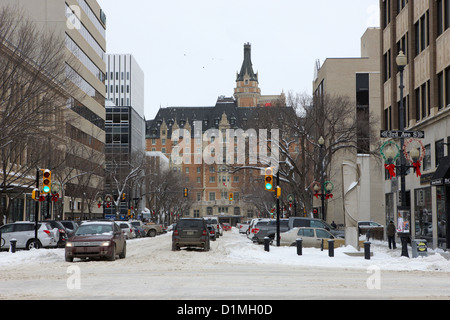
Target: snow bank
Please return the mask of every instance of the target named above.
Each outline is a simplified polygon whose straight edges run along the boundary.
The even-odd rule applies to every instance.
[[[445,258],[442,254],[442,250],[428,250],[428,257],[409,258],[401,257],[401,246],[394,250],[388,249],[387,243],[382,241],[374,241],[371,245],[371,251],[373,255],[370,260],[364,259],[364,256],[350,256],[345,253],[358,252],[354,247],[347,247],[335,248],[334,257],[328,257],[328,250],[322,250],[315,248],[303,248],[301,257],[297,255],[297,251],[295,247],[282,247],[270,246],[270,252],[264,251],[264,246],[254,244],[243,235],[239,235],[242,241],[235,241],[227,243],[227,253],[228,257],[236,261],[247,262],[255,264],[275,264],[301,266],[308,267],[341,268],[355,268],[359,269],[377,265],[381,270],[404,271],[437,271],[450,272],[450,261]],[[409,248],[409,256],[412,257],[411,248]]]

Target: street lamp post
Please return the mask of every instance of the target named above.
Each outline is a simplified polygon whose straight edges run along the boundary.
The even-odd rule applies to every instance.
[[[404,69],[407,64],[407,58],[401,50],[396,58],[396,62],[399,69],[400,75],[400,93],[399,116],[399,121],[400,131],[404,131],[405,127],[405,108],[403,99],[404,91]],[[406,168],[406,160],[403,152],[400,152],[400,168],[401,190],[401,209],[405,211],[407,206],[406,197],[406,188],[405,184]],[[401,237],[402,245],[402,256],[410,257],[408,255],[407,247],[408,235],[402,233]],[[404,143],[404,139],[403,135],[400,139],[401,150],[403,150]],[[409,233],[411,229],[410,222],[409,225]]]

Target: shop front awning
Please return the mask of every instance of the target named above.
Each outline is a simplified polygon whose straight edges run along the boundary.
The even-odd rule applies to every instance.
[[[450,156],[449,156],[442,158],[438,167],[432,178],[431,183],[432,186],[435,186],[450,185]]]

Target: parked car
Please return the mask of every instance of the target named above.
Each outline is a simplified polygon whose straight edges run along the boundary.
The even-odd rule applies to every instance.
[[[181,218],[177,223],[174,230],[172,234],[172,250],[174,251],[178,250],[182,247],[199,247],[204,249],[204,251],[210,251],[210,238],[208,230],[206,221],[201,218]]]
[[[266,224],[264,220],[262,223],[257,223],[255,233],[252,239],[253,242],[258,242],[256,243],[260,244],[264,243],[264,238],[268,236],[271,240],[271,241],[275,240],[277,229],[277,220],[275,219],[271,219]],[[280,219],[280,233],[288,231],[289,229],[288,222],[290,221],[287,219]]]
[[[140,221],[132,220],[130,220],[129,223],[134,227],[135,231],[136,237],[140,238],[142,237],[146,237],[147,235],[146,229],[142,226]]]
[[[216,231],[216,238],[219,238],[222,234],[223,236],[223,231],[221,226],[217,217],[209,216],[208,217],[204,217],[205,222],[206,220],[207,225],[212,225]]]
[[[106,258],[111,261],[115,260],[117,255],[122,259],[126,257],[126,240],[124,235],[119,226],[115,222],[100,221],[96,222],[85,222],[77,229],[73,237],[70,238],[65,247],[65,260],[72,263],[74,258]]]
[[[247,238],[248,238],[253,241],[254,236],[259,232],[259,228],[266,225],[270,222],[270,219],[253,219],[249,226],[249,229],[247,233]]]
[[[123,221],[115,221],[115,222],[120,228],[124,234],[126,239],[132,239],[136,238],[136,234],[134,230],[134,228],[129,222]]]
[[[236,227],[238,228],[239,232],[240,233],[247,234],[249,227],[251,221],[250,220],[242,223],[237,223]]]
[[[16,238],[16,249],[25,249],[29,250],[35,247],[35,222],[14,222],[16,223],[7,224],[0,227],[0,249],[9,249],[11,240]],[[57,247],[59,236],[59,230],[52,228],[50,224],[45,222],[38,222],[38,247],[51,248]]]
[[[321,228],[296,227],[286,232],[281,233],[280,240],[280,244],[284,246],[296,246],[296,241],[299,237],[303,240],[302,245],[304,247],[311,247],[320,248],[322,244],[322,241],[326,241],[330,239],[336,239],[330,232],[325,229]]]
[[[231,225],[228,223],[223,223],[223,230],[226,231],[230,231],[231,229]]]
[[[358,227],[361,228],[384,228],[384,226],[378,223],[371,221],[358,221]]]
[[[296,227],[322,228],[327,230],[337,238],[345,238],[345,231],[339,230],[333,227],[323,220],[314,218],[296,217],[290,217],[289,220],[289,229],[292,229]]]
[[[69,238],[74,235],[75,232],[79,225],[79,224],[72,220],[62,220],[64,221],[60,221],[66,229],[66,230],[68,234],[68,238]]]
[[[207,225],[208,231],[210,236],[210,240],[215,241],[216,241],[216,234],[215,230],[212,225]]]
[[[57,247],[62,248],[64,248],[69,237],[65,227],[64,226],[61,222],[62,221],[52,220],[47,220],[43,221],[51,225],[52,228],[54,228],[58,229],[59,236],[58,237],[58,242]]]

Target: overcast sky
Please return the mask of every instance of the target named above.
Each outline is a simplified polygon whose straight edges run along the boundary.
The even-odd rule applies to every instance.
[[[219,95],[232,96],[234,92],[236,76],[242,65],[244,43],[250,42],[252,46],[252,61],[255,72],[259,72],[259,85],[263,95],[268,95],[292,92],[311,94],[315,60],[323,61],[328,57],[360,57],[360,38],[368,27],[379,27],[379,0],[162,0],[97,0],[107,16],[107,53],[132,53],[145,73],[145,115],[147,120],[153,119],[160,107],[177,106],[214,106]]]

